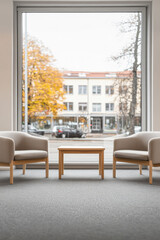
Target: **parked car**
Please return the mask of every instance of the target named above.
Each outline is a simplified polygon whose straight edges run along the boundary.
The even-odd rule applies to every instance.
[[[65,125],[58,125],[53,127],[52,136],[55,136],[57,131],[60,130],[61,130],[65,128],[69,128],[69,126]]]
[[[58,130],[55,135],[57,138],[72,138],[76,137],[80,138],[84,136],[84,134],[82,130],[78,129],[76,129],[68,127],[66,128],[65,126],[64,128],[58,129]]]
[[[32,125],[28,125],[28,133],[33,134],[44,135],[44,131],[43,130],[39,130]],[[24,131],[24,126],[22,126],[22,131]]]

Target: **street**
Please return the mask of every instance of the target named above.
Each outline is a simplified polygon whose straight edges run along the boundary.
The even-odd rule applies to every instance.
[[[58,139],[54,138],[56,139],[50,139],[49,142],[49,161],[52,163],[57,163],[58,161],[58,152],[57,148],[60,146],[102,146],[106,148],[105,152],[104,153],[104,161],[106,162],[110,162],[112,161],[113,149],[113,138],[102,138],[104,139],[99,138],[91,139],[87,138],[77,139]],[[90,163],[88,162],[97,163],[98,161],[98,155],[88,154],[67,154],[65,156],[65,161],[66,163],[70,162],[75,163],[73,162],[84,163],[82,162]]]

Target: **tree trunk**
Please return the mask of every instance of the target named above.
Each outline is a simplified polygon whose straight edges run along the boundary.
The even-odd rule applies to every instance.
[[[138,61],[138,41],[140,33],[140,15],[138,12],[137,21],[137,29],[135,41],[134,48],[134,57],[133,68],[132,72],[133,72],[132,91],[132,100],[130,105],[129,118],[129,135],[134,134],[135,131],[134,130],[135,118],[137,102],[137,83],[138,79],[137,79]]]

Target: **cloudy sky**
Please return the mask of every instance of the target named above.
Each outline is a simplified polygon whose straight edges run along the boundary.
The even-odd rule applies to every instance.
[[[43,44],[51,50],[56,60],[55,64],[59,69],[89,71],[121,71],[128,67],[128,63],[124,60],[119,63],[114,62],[111,57],[119,54],[123,47],[127,46],[132,37],[130,33],[125,34],[120,32],[121,22],[128,18],[132,13],[27,13],[27,31],[29,35],[34,37],[43,42]],[[25,23],[25,19],[23,15],[23,23]],[[23,32],[25,29],[23,26]]]

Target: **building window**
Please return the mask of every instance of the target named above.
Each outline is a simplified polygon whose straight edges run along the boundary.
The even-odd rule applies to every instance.
[[[78,91],[78,93],[81,94],[87,94],[87,85],[79,85],[78,88],[79,86]]]
[[[92,111],[95,112],[101,112],[101,103],[93,103],[92,106]]]
[[[92,86],[92,93],[95,94],[101,94],[101,86],[99,85],[97,86]]]
[[[79,111],[83,111],[81,112],[86,111],[87,111],[87,103],[79,103]]]
[[[66,108],[65,110],[68,111],[73,111],[73,102],[64,102],[64,104]]]
[[[106,103],[106,111],[114,111],[114,103]]]
[[[106,94],[110,95],[114,94],[114,86],[106,86]]]
[[[73,85],[64,85],[64,90],[66,93],[67,94],[73,94]]]
[[[127,103],[121,103],[123,102],[119,103],[119,111],[127,111]]]
[[[116,127],[115,122],[115,117],[105,117],[105,130],[113,130],[114,128],[114,131]]]
[[[127,86],[125,85],[121,85],[123,86],[119,86],[119,93],[120,95],[125,94],[127,94]]]

